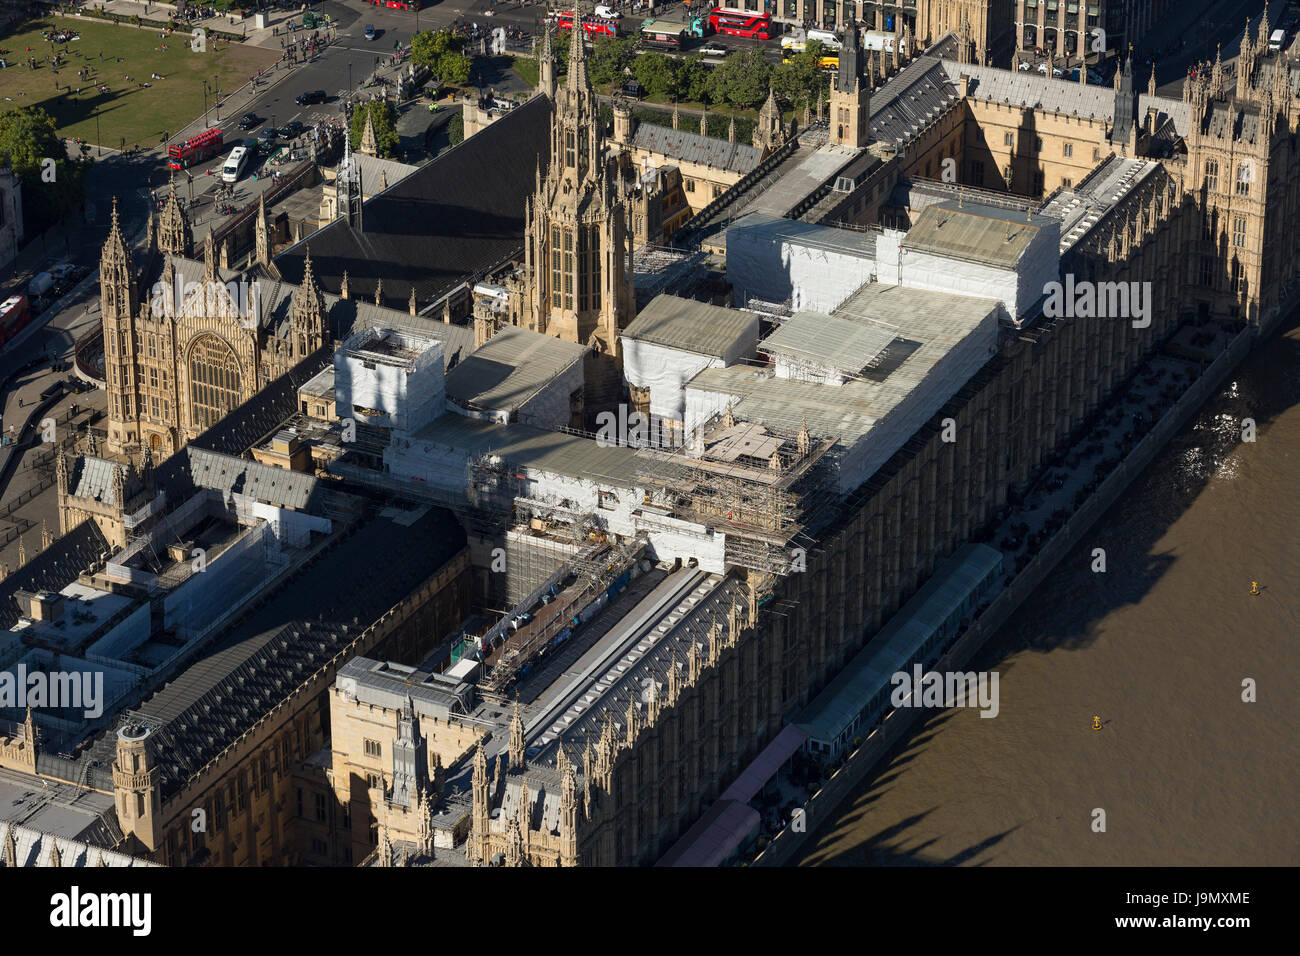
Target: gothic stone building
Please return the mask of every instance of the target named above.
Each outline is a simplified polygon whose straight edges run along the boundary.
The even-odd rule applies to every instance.
[[[115,200],[111,231],[101,255],[101,299],[109,425],[108,451],[129,454],[146,444],[156,458],[166,457],[328,341],[326,310],[309,268],[288,309],[271,310],[282,299],[279,274],[271,261],[265,208],[259,209],[254,262],[240,273],[224,268],[225,251],[218,251],[209,232],[201,261],[192,257],[192,233],[173,190],[157,224],[150,223],[147,260],[139,271],[119,226]]]

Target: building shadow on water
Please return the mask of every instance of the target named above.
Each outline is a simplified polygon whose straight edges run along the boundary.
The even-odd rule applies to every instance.
[[[1142,601],[1178,558],[1159,543],[1233,456],[1250,453],[1242,441],[1242,419],[1254,418],[1262,442],[1274,420],[1300,402],[1300,315],[1293,313],[1269,339],[1257,347],[1096,523],[1090,533],[1064,557],[1026,604],[1016,611],[968,666],[972,670],[997,670],[1004,676],[1014,667],[1009,658],[1020,651],[1046,652],[1087,647],[1096,636],[1099,623],[1116,610]],[[909,833],[940,807],[940,803],[873,831],[869,818],[874,806],[955,713],[949,709],[920,722],[911,735],[900,740],[828,820],[811,835],[796,864],[815,866],[981,866],[996,862],[992,851],[1020,825],[996,833],[942,858],[930,851],[937,838],[927,836],[909,843]],[[1106,551],[1106,575],[1092,572],[1093,548]]]
[[[1235,372],[1168,443],[1075,548],[1068,552],[1029,600],[1009,618],[970,665],[977,669],[1009,669],[1005,658],[1021,650],[1044,652],[1085,647],[1095,638],[1098,624],[1117,609],[1139,603],[1172,567],[1177,557],[1159,546],[1171,526],[1180,519],[1230,458],[1247,453],[1250,446],[1242,443],[1242,420],[1252,418],[1263,441],[1272,422],[1300,401],[1300,313],[1293,313],[1265,342],[1255,348]],[[1094,548],[1105,549],[1106,574],[1093,573]]]

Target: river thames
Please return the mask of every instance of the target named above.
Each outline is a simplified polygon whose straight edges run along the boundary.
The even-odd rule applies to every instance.
[[[938,710],[899,746],[808,843],[804,865],[1280,865],[1300,863],[1300,798],[1296,789],[1300,725],[1300,329],[1293,315],[1281,332],[1251,354],[1222,389],[1175,438],[969,666],[1000,673],[1000,713],[984,720],[975,709]],[[1243,418],[1259,424],[1255,443],[1240,442]],[[1106,573],[1092,572],[1092,550],[1106,551]],[[1257,702],[1242,702],[1245,679],[1257,682]],[[1105,833],[1092,830],[1096,809],[1105,810]]]

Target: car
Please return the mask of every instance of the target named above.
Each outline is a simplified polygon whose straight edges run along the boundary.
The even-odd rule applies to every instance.
[[[1048,68],[1046,62],[1041,62],[1036,66],[1037,72],[1046,76]]]
[[[275,141],[278,137],[278,130],[268,126],[261,131],[257,138],[264,146],[269,145]]]
[[[296,99],[297,105],[312,105],[326,102],[327,98],[327,93],[323,90],[301,92]]]
[[[76,277],[77,267],[70,263],[60,263],[50,268],[48,273],[58,282],[76,281]]]
[[[729,54],[729,49],[718,44],[710,44],[703,47],[698,51],[705,56],[724,57]]]
[[[594,10],[595,16],[610,19],[621,19],[621,14],[610,6],[604,5],[597,5]]]
[[[254,113],[250,112],[243,115],[238,122],[239,129],[246,131],[251,130],[259,124],[262,120]]]
[[[366,24],[364,30],[364,35],[366,40],[372,40],[376,39],[377,34],[374,26],[370,24]]]
[[[241,141],[238,145],[244,147],[250,156],[257,155],[260,151],[260,143],[256,137],[251,137]]]
[[[1029,71],[1033,68],[1031,64],[1027,61],[1021,61],[1019,64],[1019,71]]]
[[[280,130],[280,137],[287,139],[293,139],[302,134],[305,128],[303,123],[295,120],[284,125]]]

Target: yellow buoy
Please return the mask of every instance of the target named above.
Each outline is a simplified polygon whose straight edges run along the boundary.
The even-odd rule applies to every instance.
[[[1092,729],[1095,731],[1100,731],[1102,728],[1102,721],[1101,717],[1095,715],[1092,720]]]
[[[1250,590],[1249,594],[1256,596],[1262,593],[1257,581],[1252,581]]]

